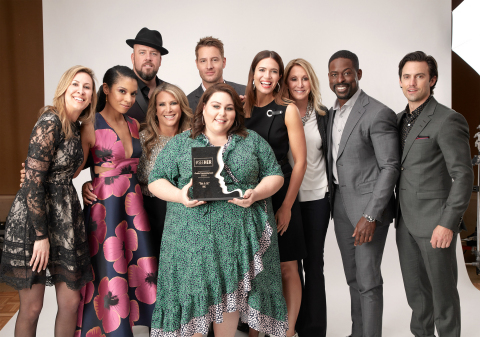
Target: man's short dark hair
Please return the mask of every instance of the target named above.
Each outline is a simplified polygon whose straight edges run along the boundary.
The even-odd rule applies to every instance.
[[[350,59],[351,60],[356,71],[360,70],[359,69],[359,60],[357,56],[357,55],[350,51],[346,50],[342,50],[338,51],[331,56],[329,60],[328,65],[329,66],[333,60],[340,58]]]
[[[422,51],[418,51],[409,53],[403,57],[399,64],[399,76],[401,80],[403,68],[407,62],[411,61],[420,62],[426,62],[428,66],[429,70],[429,76],[430,76],[429,80],[436,76],[436,80],[434,84],[430,89],[433,96],[433,91],[438,81],[438,70],[437,63],[433,56],[427,54]]]

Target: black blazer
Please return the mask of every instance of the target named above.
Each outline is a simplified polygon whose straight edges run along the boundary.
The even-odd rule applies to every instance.
[[[202,96],[204,92],[201,83],[200,86],[189,94],[187,97],[189,103],[189,107],[191,108],[193,113],[195,113],[198,104],[201,96]],[[245,95],[246,86],[232,82],[225,81],[225,83],[233,87],[238,94],[239,95]]]
[[[325,161],[326,167],[326,175],[328,180],[329,174],[329,169],[327,151],[328,148],[327,129],[329,114],[328,108],[322,106],[322,109],[325,113],[324,117],[320,115],[315,111],[316,118],[317,122],[317,126],[322,140],[322,147],[323,157]],[[328,193],[329,201],[331,203],[330,197],[330,193]]]

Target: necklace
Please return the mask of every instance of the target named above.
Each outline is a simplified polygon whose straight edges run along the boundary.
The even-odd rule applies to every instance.
[[[304,127],[306,123],[310,117],[313,112],[313,103],[310,101],[309,100],[306,111],[305,116],[302,117],[302,123]]]

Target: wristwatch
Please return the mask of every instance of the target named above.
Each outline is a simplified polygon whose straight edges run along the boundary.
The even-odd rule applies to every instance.
[[[372,216],[365,214],[363,214],[363,217],[369,222],[375,222],[375,220]]]

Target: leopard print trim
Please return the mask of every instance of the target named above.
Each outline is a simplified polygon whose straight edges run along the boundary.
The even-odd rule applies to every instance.
[[[265,315],[248,305],[248,293],[251,289],[251,281],[264,269],[263,264],[262,257],[271,244],[271,237],[273,230],[268,221],[266,221],[266,226],[259,241],[260,249],[254,256],[247,272],[239,283],[237,288],[234,292],[222,295],[222,301],[209,307],[209,311],[206,315],[199,317],[195,317],[175,331],[165,331],[162,329],[151,329],[151,337],[188,337],[198,333],[207,334],[210,322],[223,323],[223,313],[227,313],[239,311],[240,315],[242,321],[248,323],[249,327],[275,336],[285,336],[288,329],[288,321],[279,321],[272,317]],[[265,211],[268,205],[264,199]]]

